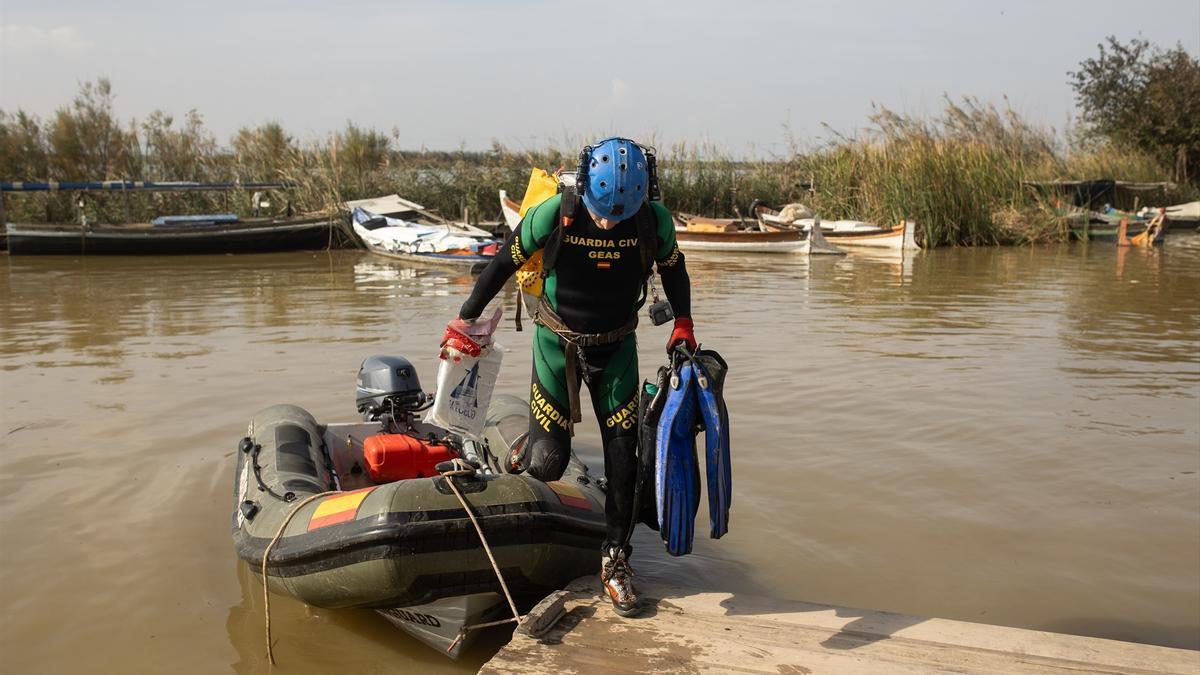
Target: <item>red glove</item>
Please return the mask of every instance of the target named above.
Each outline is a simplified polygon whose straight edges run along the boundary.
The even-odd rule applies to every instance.
[[[442,350],[440,358],[447,358],[446,348],[449,347],[473,357],[479,356],[483,347],[491,344],[491,337],[494,332],[502,314],[502,310],[498,307],[496,313],[489,319],[480,319],[466,320],[459,317],[449,323],[446,328],[441,343]]]
[[[674,329],[667,343],[667,350],[669,354],[679,342],[683,342],[689,351],[693,353],[697,350],[698,345],[694,335],[692,319],[685,317],[679,317],[674,320]]]
[[[459,317],[447,325],[441,343],[442,350],[441,359],[447,358],[446,348],[449,347],[473,357],[479,356],[483,347],[462,330],[465,326],[465,321]]]

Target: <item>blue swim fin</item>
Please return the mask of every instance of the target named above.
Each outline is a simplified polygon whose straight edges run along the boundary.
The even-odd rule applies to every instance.
[[[726,364],[715,352],[697,353],[694,364],[696,371],[696,395],[698,399],[701,419],[705,430],[706,472],[710,522],[710,537],[716,539],[727,533],[732,490],[728,413],[724,403],[722,393]]]
[[[658,508],[659,531],[668,553],[677,557],[691,552],[694,535],[694,519],[699,506],[699,471],[696,458],[695,437],[697,420],[696,375],[694,368],[689,362],[671,374],[669,388],[657,428],[655,488]]]

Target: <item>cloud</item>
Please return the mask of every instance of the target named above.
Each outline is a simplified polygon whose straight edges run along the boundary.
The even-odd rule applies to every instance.
[[[0,49],[19,51],[35,51],[46,50],[68,52],[80,51],[90,48],[93,44],[80,36],[78,28],[71,25],[60,26],[49,29],[14,24],[0,25]]]

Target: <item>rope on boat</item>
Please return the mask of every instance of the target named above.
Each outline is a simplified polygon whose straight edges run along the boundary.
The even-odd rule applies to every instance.
[[[299,502],[287,515],[264,551],[261,570],[262,574],[264,604],[265,608],[265,628],[267,653],[270,664],[275,665],[272,648],[271,629],[270,596],[268,589],[267,564],[270,552],[282,536],[283,532],[292,519],[304,506],[318,498],[338,493],[335,491],[327,491],[311,495]]]
[[[515,603],[484,534],[472,511],[454,481],[452,477],[463,475],[474,475],[476,470],[458,458],[453,460],[455,468],[441,473],[446,483],[458,499],[468,516],[477,533],[505,596],[512,614],[511,618],[466,626],[460,628],[457,636],[445,651],[449,653],[461,642],[469,631],[511,623],[520,624],[523,618],[517,610]]]
[[[477,470],[459,459],[454,459],[454,469],[441,473],[446,483],[462,505],[477,533],[498,580],[512,614],[510,618],[461,627],[457,636],[446,651],[451,652],[469,631],[511,623],[520,624],[522,619],[481,527],[452,477],[457,476],[474,475]],[[327,491],[311,495],[300,501],[286,516],[264,551],[261,570],[262,575],[265,616],[265,628],[267,655],[271,665],[275,665],[272,647],[270,603],[267,569],[270,552],[278,542],[293,518],[305,505],[319,498],[338,493],[335,491]]]

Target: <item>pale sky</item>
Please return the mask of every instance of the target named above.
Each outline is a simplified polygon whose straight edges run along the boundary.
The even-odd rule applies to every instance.
[[[79,82],[106,75],[113,81],[118,116],[141,119],[156,108],[179,116],[195,107],[223,144],[238,127],[276,119],[300,139],[317,138],[352,121],[390,133],[396,128],[399,148],[480,149],[496,139],[512,148],[555,146],[611,132],[668,145],[673,141],[712,142],[729,153],[763,155],[785,151],[788,132],[807,145],[829,137],[822,123],[847,134],[864,125],[873,102],[909,113],[938,112],[943,94],[1010,103],[1031,120],[1062,129],[1075,110],[1066,72],[1097,53],[1096,44],[1111,33],[1124,40],[1140,35],[1165,48],[1180,42],[1193,54],[1200,53],[1200,0],[888,1],[787,2],[772,0],[665,0],[569,2],[542,0],[435,2],[341,2],[257,0],[191,2],[110,0],[104,2],[0,0],[0,108],[46,116],[71,100]]]

